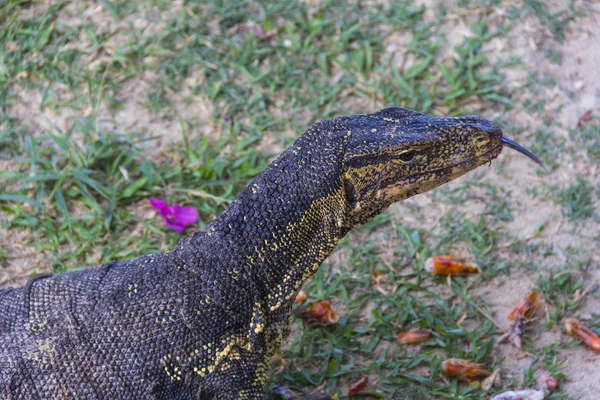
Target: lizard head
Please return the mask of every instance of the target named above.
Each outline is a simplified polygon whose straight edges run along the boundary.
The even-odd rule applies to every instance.
[[[349,213],[349,226],[366,222],[393,203],[432,189],[456,178],[496,158],[504,146],[512,148],[526,155],[543,166],[537,158],[515,142],[503,136],[502,130],[491,121],[475,116],[451,117],[435,117],[406,109],[393,107],[384,109],[374,114],[349,116],[340,119],[341,125],[348,128],[343,164],[343,179]]]

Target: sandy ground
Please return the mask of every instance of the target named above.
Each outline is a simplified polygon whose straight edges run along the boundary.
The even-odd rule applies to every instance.
[[[530,67],[539,71],[541,75],[554,77],[558,83],[550,102],[566,105],[555,119],[563,126],[555,131],[568,138],[567,129],[576,129],[580,117],[591,110],[592,115],[600,115],[600,34],[600,22],[596,13],[578,21],[578,32],[569,33],[564,43],[557,43],[548,35],[542,35],[538,43],[530,40],[526,59]],[[589,257],[588,270],[580,276],[585,280],[584,291],[600,284],[600,258],[599,227],[591,218],[579,226],[572,226],[565,221],[558,206],[551,202],[535,200],[523,193],[513,192],[513,198],[522,199],[519,212],[514,221],[506,226],[521,240],[530,240],[533,228],[538,224],[544,224],[544,232],[536,240],[551,243],[558,257],[565,253],[568,247],[574,247]],[[596,399],[600,390],[600,357],[581,347],[559,352],[566,361],[563,371],[566,377],[563,387],[573,398]],[[493,310],[499,321],[506,321],[506,317],[514,305],[514,298],[520,298],[534,286],[537,276],[511,276],[501,290],[492,290],[487,298],[492,298]],[[598,182],[599,172],[598,167],[586,163],[581,157],[572,164],[562,165],[546,178],[549,184],[563,184],[570,181],[577,174],[592,178],[592,182]],[[509,368],[518,374],[531,362],[531,358],[508,346],[502,346],[501,354],[507,356],[502,368]],[[597,314],[600,309],[600,300],[598,296],[586,295],[576,315],[583,320],[590,319],[592,313]],[[549,46],[563,53],[561,66],[548,62],[541,53],[541,46]],[[544,346],[561,340],[558,329],[540,335],[535,346]],[[531,176],[522,177],[523,172],[529,171],[522,158],[515,157],[511,162],[511,172],[524,179],[531,179]],[[516,109],[513,114],[515,121],[528,118]],[[515,189],[524,192],[525,186],[519,186]],[[540,29],[531,23],[530,29]],[[599,210],[600,206],[596,200],[595,209]],[[512,361],[521,359],[517,364]],[[511,38],[518,42],[520,38]],[[575,94],[571,99],[569,93]]]
[[[526,63],[509,72],[510,85],[515,88],[522,87],[529,72],[536,71],[543,77],[550,77],[556,80],[558,86],[545,92],[549,110],[556,108],[561,110],[548,116],[557,122],[554,133],[569,139],[568,129],[576,129],[581,116],[587,112],[600,116],[600,8],[597,4],[591,8],[596,11],[579,20],[575,32],[569,33],[563,43],[556,42],[550,33],[536,18],[526,18],[509,36],[494,39],[486,50],[493,57],[504,58],[507,54],[520,55]],[[578,249],[588,260],[587,272],[572,272],[575,277],[585,279],[584,290],[596,291],[600,282],[600,227],[591,219],[575,225],[564,218],[559,205],[547,199],[534,198],[527,194],[526,188],[554,185],[565,186],[578,175],[586,176],[596,185],[600,180],[599,167],[586,163],[584,157],[578,157],[575,162],[562,165],[547,176],[537,176],[530,161],[513,152],[505,151],[501,157],[507,162],[506,170],[510,180],[492,170],[486,172],[485,181],[507,188],[512,192],[514,220],[503,227],[520,240],[532,243],[539,242],[552,245],[558,265],[569,260],[565,254],[571,248]],[[559,351],[560,356],[565,362],[562,372],[567,376],[562,386],[571,398],[591,400],[597,398],[600,391],[600,357],[582,346]],[[491,306],[495,320],[508,329],[507,316],[515,306],[516,299],[524,298],[536,285],[539,274],[522,272],[502,278],[502,286],[495,279],[486,285],[479,285],[470,294],[485,297]],[[501,367],[504,374],[520,379],[523,371],[531,365],[532,355],[504,343],[496,347],[494,354],[497,358],[506,357]],[[560,326],[549,331],[535,328],[544,323],[545,315],[531,325],[530,331],[537,348],[561,341]],[[428,193],[409,201],[424,206],[425,212],[429,217],[425,223],[433,224],[448,207],[431,201],[432,194]],[[575,316],[584,321],[590,319],[600,311],[600,298],[587,292]],[[533,130],[543,127],[541,121],[533,119],[517,106],[505,118],[514,125],[529,125]],[[451,31],[452,41],[460,42],[460,37],[469,34],[469,29],[459,19],[454,27],[445,27]],[[560,65],[550,63],[543,52],[548,47],[564,54]],[[408,210],[407,204],[397,204],[391,208],[401,222]],[[470,201],[460,207],[468,215],[477,214],[477,205]],[[533,96],[523,92],[515,98],[517,104]],[[561,2],[550,2],[551,7],[560,8]],[[540,224],[544,227],[540,234],[533,233]],[[544,305],[545,314],[551,311],[552,307]],[[498,16],[502,13],[502,7],[497,7]],[[595,209],[600,209],[600,205],[596,200]],[[526,145],[527,139],[518,138]],[[451,184],[459,184],[465,178]],[[401,34],[398,41],[403,42]],[[525,184],[515,185],[517,181]]]
[[[509,85],[515,88],[522,87],[529,72],[536,71],[543,76],[554,78],[559,85],[543,93],[548,100],[548,110],[563,104],[561,110],[549,116],[561,126],[553,130],[568,139],[568,129],[576,127],[581,116],[589,111],[596,116],[600,114],[600,8],[596,3],[596,13],[580,19],[575,32],[568,34],[564,43],[557,43],[535,17],[525,18],[509,36],[494,39],[484,51],[497,58],[512,54],[519,54],[525,62],[509,72]],[[587,164],[583,158],[560,167],[547,176],[536,175],[534,166],[523,157],[506,151],[502,156],[505,162],[505,169],[515,182],[527,182],[527,185],[515,185],[492,169],[486,172],[486,181],[511,188],[515,219],[504,227],[520,240],[553,244],[558,261],[568,259],[563,255],[569,247],[575,247],[588,254],[589,260],[587,271],[580,274],[585,280],[585,289],[600,284],[600,253],[598,240],[600,228],[590,219],[576,226],[564,219],[559,206],[550,200],[534,198],[525,191],[528,185],[540,187],[571,182],[578,173],[590,177],[593,184],[598,184],[600,175],[598,167]],[[209,132],[215,128],[209,117],[212,111],[209,102],[199,96],[191,105],[182,100],[190,96],[189,92],[173,93],[176,115],[167,117],[154,115],[147,111],[140,99],[145,83],[144,77],[122,83],[127,87],[120,94],[124,108],[110,116],[114,125],[124,131],[138,131],[149,136],[160,136],[162,143],[181,140],[181,127],[178,119],[194,120]],[[0,249],[8,249],[5,262],[0,271],[0,287],[20,284],[31,276],[48,271],[42,256],[26,245],[28,232],[0,230]],[[563,387],[573,398],[596,399],[600,390],[600,357],[581,347],[560,351],[560,356],[566,361],[563,371],[566,377]],[[475,289],[474,294],[485,296],[491,306],[495,320],[502,324],[515,304],[515,300],[524,297],[536,284],[537,274],[519,273],[504,278],[502,287],[494,280]],[[39,93],[22,93],[23,104],[8,110],[8,114],[29,121],[32,132],[53,125],[67,129],[74,115],[89,114],[90,110],[66,110],[56,114],[29,105],[39,103]],[[531,356],[507,344],[496,347],[495,356],[506,358],[501,367],[504,372],[519,378],[531,362]],[[435,223],[438,215],[448,209],[447,205],[436,204],[428,193],[409,201],[427,207],[426,222]],[[452,43],[458,43],[471,32],[463,19],[458,19],[444,26]],[[511,125],[529,125],[533,128],[542,127],[541,122],[533,119],[518,106],[505,117]],[[576,316],[584,320],[600,310],[600,301],[597,296],[585,295]],[[536,347],[562,340],[559,328],[536,336]],[[396,52],[410,40],[410,34],[400,33],[390,38],[389,49]],[[563,53],[561,66],[549,63],[542,50],[552,48]],[[82,17],[93,20],[98,24],[108,24],[104,10],[91,10]],[[392,206],[391,212],[398,216],[398,221],[409,220],[407,204]],[[477,214],[477,205],[471,201],[461,207],[467,213]],[[184,89],[199,79],[200,71],[190,74],[189,82],[181,84]],[[515,99],[518,104],[533,95],[522,93]],[[90,55],[89,63],[98,62],[104,55]],[[437,1],[422,1],[431,10],[435,9]],[[545,229],[534,235],[534,227],[542,223]],[[502,5],[495,10],[496,18],[502,18]],[[560,1],[551,2],[552,7],[561,7]],[[526,144],[528,135],[524,134],[519,140]],[[3,162],[0,168],[11,168],[10,163]],[[426,18],[435,18],[433,11],[428,11]],[[0,220],[8,217],[1,211]],[[111,40],[120,41],[119,34]],[[152,28],[140,25],[141,30]],[[130,21],[122,21],[124,27]],[[453,57],[450,49],[447,57]],[[490,21],[494,20],[493,12]]]

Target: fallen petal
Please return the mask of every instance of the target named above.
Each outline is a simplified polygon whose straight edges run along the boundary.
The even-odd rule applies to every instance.
[[[195,207],[192,206],[182,207],[176,204],[169,206],[166,201],[153,198],[150,198],[149,201],[153,208],[160,213],[164,220],[166,225],[180,234],[184,230],[186,226],[193,224],[198,220],[198,213]]]
[[[181,233],[184,229],[184,227],[170,222],[168,218],[165,218],[165,222],[168,228],[169,228],[179,233]]]
[[[600,337],[597,335],[589,328],[579,321],[571,318],[567,318],[564,322],[566,331],[580,340],[587,346],[591,349],[595,351],[600,352]]]
[[[166,207],[167,203],[166,201],[160,200],[155,198],[151,198],[150,197],[149,202],[152,206],[157,212],[160,212]]]
[[[491,400],[543,400],[545,396],[544,391],[540,391],[528,389],[529,390],[510,391],[499,394],[491,398]]]
[[[280,364],[279,371],[281,372],[285,371],[285,369],[289,367],[289,362],[283,358],[277,353],[272,357],[271,362],[272,363],[278,363]]]
[[[484,369],[482,364],[474,363],[460,359],[453,358],[444,361],[442,364],[442,370],[446,376],[460,380],[469,382],[471,381],[483,379],[491,375],[491,372]]]
[[[191,206],[183,207],[179,207],[178,205],[174,205],[174,217],[175,223],[181,226],[187,226],[195,223],[198,219],[198,212],[195,207]]]
[[[592,117],[592,111],[591,109],[584,112],[584,113],[579,119],[577,123],[577,127],[580,128],[582,128],[585,124],[587,122],[591,121]]]
[[[175,230],[176,232],[180,233],[184,230],[184,226],[180,225],[181,224],[176,223],[174,216],[175,208],[179,206],[175,205],[172,205],[174,206],[168,206],[163,208],[160,212],[164,220],[166,225],[171,229]]]
[[[537,390],[539,390],[554,389],[558,387],[558,383],[557,379],[549,375],[549,373],[545,371],[542,371],[536,379],[536,384],[534,388]]]
[[[305,320],[307,324],[314,326],[326,326],[337,323],[340,317],[331,307],[331,303],[329,300],[327,300],[316,303],[309,308],[303,311],[295,313],[300,317]]]
[[[427,259],[424,266],[425,270],[433,275],[444,276],[466,276],[478,273],[479,271],[478,267],[463,264],[456,262],[451,256],[445,255],[434,256]]]
[[[332,397],[327,394],[323,393],[319,393],[310,395],[302,395],[294,392],[289,389],[290,388],[278,386],[273,386],[273,394],[284,400],[332,400]]]
[[[307,295],[305,291],[304,290],[300,290],[296,296],[295,301],[295,303],[302,302],[306,300],[307,300]]]
[[[524,317],[519,315],[516,319],[511,325],[510,330],[497,339],[497,343],[501,343],[507,339],[514,345],[518,348],[522,348],[522,336],[524,332],[524,326],[527,321]]]
[[[428,340],[431,335],[431,331],[417,330],[403,332],[397,335],[397,341],[402,344],[417,344]]]
[[[537,292],[531,292],[510,314],[508,317],[508,321],[515,321],[518,317],[522,317],[527,320],[531,319],[537,308]]]
[[[498,386],[500,382],[500,370],[496,369],[490,376],[484,379],[481,383],[481,389],[488,391],[494,385]]]
[[[364,392],[367,386],[369,379],[368,375],[364,375],[355,383],[351,386],[348,392],[348,396],[351,396],[358,393]]]
[[[371,284],[374,285],[378,285],[382,283],[385,279],[386,278],[385,274],[374,272],[372,272],[372,277]]]

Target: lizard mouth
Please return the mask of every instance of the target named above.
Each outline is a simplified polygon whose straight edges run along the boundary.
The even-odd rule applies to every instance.
[[[528,157],[543,168],[547,173],[547,170],[543,163],[534,155],[529,151],[511,139],[507,138],[503,136],[500,142],[496,146],[489,150],[482,156],[461,161],[445,167],[439,168],[421,173],[416,173],[402,178],[386,187],[380,189],[376,191],[376,198],[384,200],[389,204],[432,189],[458,177],[472,170],[485,163],[490,163],[500,155],[504,147],[508,147]]]
[[[507,147],[516,151],[524,155],[533,161],[537,164],[547,173],[549,172],[546,167],[540,159],[524,147],[513,140],[503,135],[500,144],[491,150],[486,153],[483,158],[487,161],[490,162],[499,156],[503,148]],[[463,167],[470,164],[473,160],[463,162],[459,163],[453,166],[454,167]],[[451,169],[452,167],[448,167],[447,169]]]
[[[537,164],[548,174],[548,171],[544,164],[533,154],[528,150],[513,140],[503,136],[501,141],[501,145],[512,149],[524,155],[533,161]]]
[[[502,143],[487,152],[479,158],[474,158],[468,159],[438,170],[433,172],[447,171],[451,171],[459,169],[464,171],[463,173],[467,172],[477,167],[486,163],[490,163],[500,155],[503,148]]]
[[[385,199],[389,204],[405,199],[432,189],[456,178],[470,171],[487,162],[490,162],[499,156],[503,147],[501,143],[479,158],[472,158],[458,162],[448,166],[427,171],[423,173],[417,173],[404,177],[398,181],[384,188],[377,191],[377,197]]]

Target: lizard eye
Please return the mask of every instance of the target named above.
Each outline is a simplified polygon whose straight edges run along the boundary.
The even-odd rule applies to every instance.
[[[410,150],[404,152],[399,155],[399,160],[405,163],[407,163],[413,160],[415,157],[416,152],[412,150]]]
[[[476,146],[484,146],[488,144],[489,140],[489,139],[483,136],[476,137],[473,141]]]

